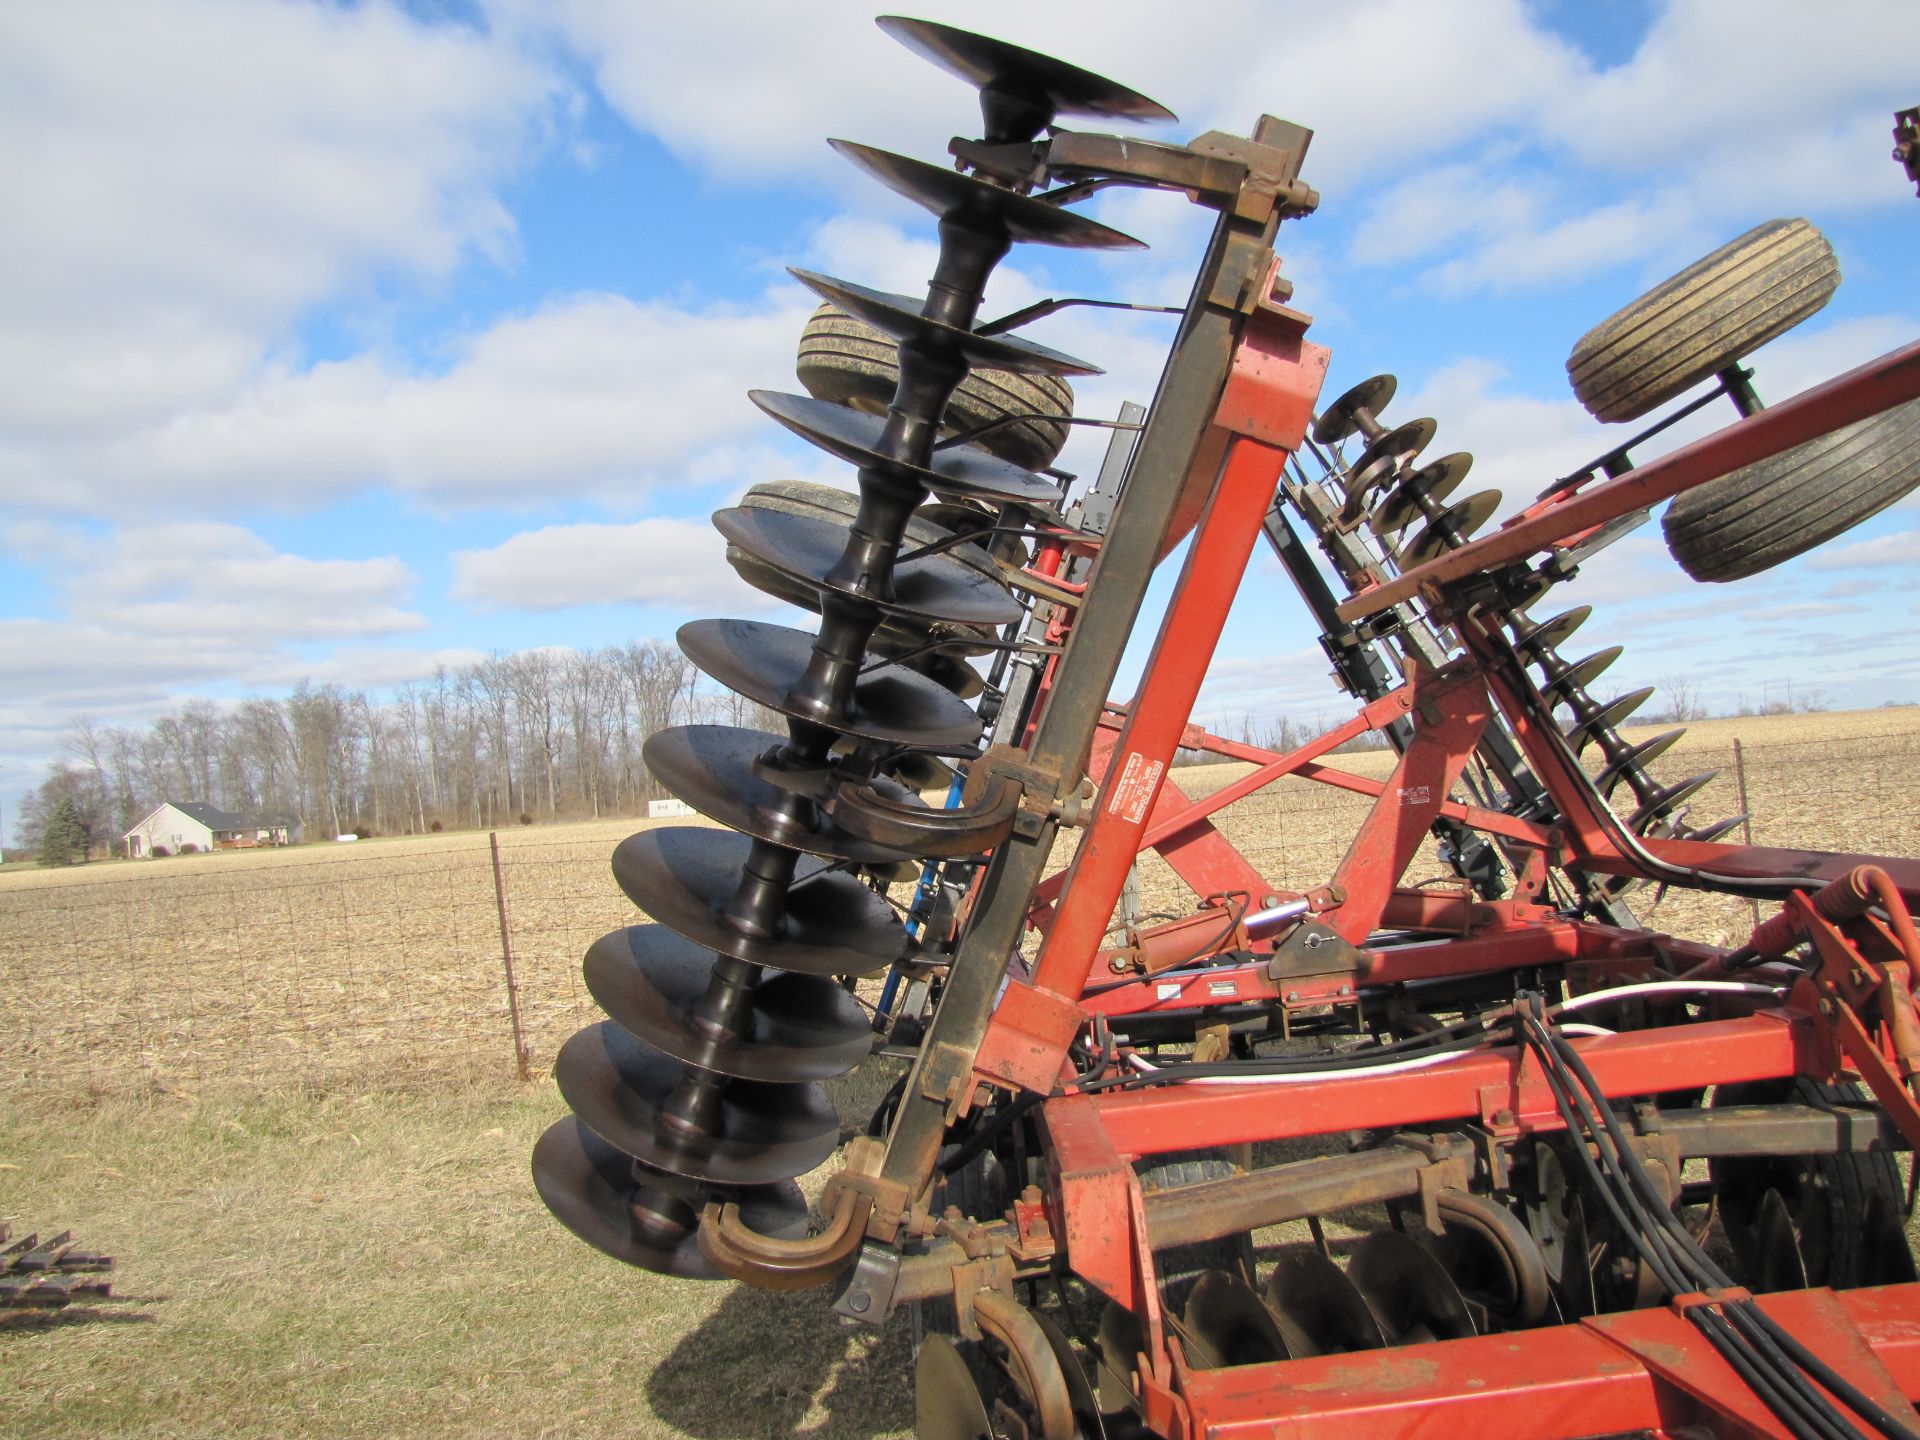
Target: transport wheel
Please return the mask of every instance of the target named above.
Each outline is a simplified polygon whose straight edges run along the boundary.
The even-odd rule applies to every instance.
[[[1155,1264],[1166,1305],[1175,1314],[1183,1313],[1189,1296],[1202,1276],[1211,1271],[1224,1271],[1250,1284],[1254,1276],[1255,1260],[1251,1234],[1242,1232],[1194,1244],[1169,1248],[1155,1253]],[[1148,1191],[1171,1189],[1229,1177],[1239,1172],[1239,1167],[1224,1156],[1207,1152],[1185,1152],[1158,1157],[1137,1167],[1143,1188]]]
[[[1589,331],[1574,347],[1566,367],[1576,395],[1595,418],[1609,423],[1636,419],[1816,313],[1833,294],[1841,278],[1831,247],[1818,230],[1806,219],[1778,219],[1763,223],[1666,280]]]
[[[1886,1244],[1886,1217],[1904,1213],[1904,1194],[1894,1156],[1885,1152],[1717,1159],[1710,1162],[1711,1177],[1720,1199],[1720,1215],[1735,1252],[1751,1275],[1775,1269],[1781,1245],[1767,1221],[1770,1191],[1785,1203],[1808,1285],[1844,1288],[1884,1283],[1883,1276],[1912,1267],[1903,1237],[1896,1247]],[[1716,1106],[1777,1103],[1836,1106],[1866,1099],[1860,1087],[1824,1085],[1802,1078],[1791,1081],[1720,1087],[1713,1100]]]
[[[1668,548],[1683,570],[1698,581],[1726,582],[1758,573],[1814,548],[1892,504],[1920,484],[1920,401],[1911,401],[1682,493],[1670,504],[1662,522]]]
[[[981,368],[968,374],[955,391],[942,423],[950,435],[1012,416],[1028,416],[983,432],[975,443],[1000,458],[1032,470],[1050,466],[1064,444],[1073,403],[1071,387],[1064,380],[1046,375],[1019,375]],[[883,414],[893,398],[898,378],[897,347],[887,336],[829,304],[818,307],[802,331],[797,358],[797,377],[813,397]]]

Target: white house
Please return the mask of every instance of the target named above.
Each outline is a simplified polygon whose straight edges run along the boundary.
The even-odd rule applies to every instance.
[[[272,817],[239,815],[204,804],[165,802],[122,836],[128,858],[289,844],[300,839],[296,822]]]

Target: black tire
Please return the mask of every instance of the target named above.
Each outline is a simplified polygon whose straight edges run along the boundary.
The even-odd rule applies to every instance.
[[[1174,1315],[1183,1313],[1187,1298],[1202,1275],[1211,1270],[1227,1271],[1252,1285],[1255,1272],[1255,1257],[1251,1235],[1245,1231],[1190,1245],[1173,1247],[1156,1252],[1154,1259],[1164,1301]],[[1163,1156],[1137,1166],[1143,1188],[1148,1191],[1170,1189],[1226,1178],[1239,1173],[1239,1167],[1221,1155],[1199,1152]]]
[[[1814,548],[1892,504],[1920,484],[1920,401],[1911,401],[1680,494],[1669,506],[1662,523],[1668,548],[1683,570],[1698,581],[1725,582],[1759,573]]]
[[[1566,365],[1571,384],[1582,404],[1600,421],[1635,420],[1822,309],[1841,279],[1831,246],[1806,219],[1776,219],[1758,226],[1676,274],[1593,328],[1576,344]]]
[[[1037,470],[1052,464],[1066,440],[1073,402],[1071,386],[1058,377],[981,369],[969,373],[955,390],[943,422],[949,435],[1015,414],[1040,417],[1013,421],[982,433],[977,442],[981,448],[1016,465]],[[798,345],[797,374],[803,386],[815,397],[875,413],[884,413],[893,396],[898,379],[897,347],[892,339],[830,305],[821,305],[807,322]]]
[[[1792,1213],[1809,1284],[1843,1289],[1881,1282],[1870,1270],[1873,1231],[1868,1222],[1875,1206],[1892,1208],[1885,1213],[1905,1214],[1904,1190],[1894,1155],[1883,1151],[1715,1160],[1709,1164],[1719,1199],[1719,1214],[1730,1241],[1750,1275],[1758,1268],[1753,1229],[1758,1201],[1767,1188],[1779,1191]],[[1857,1103],[1868,1097],[1857,1085],[1832,1086],[1803,1079],[1721,1087],[1713,1098],[1716,1105],[1783,1103],[1824,1106]]]

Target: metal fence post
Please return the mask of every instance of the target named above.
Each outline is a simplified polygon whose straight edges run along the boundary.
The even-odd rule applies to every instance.
[[[521,1022],[511,943],[510,930],[504,894],[504,885],[497,831],[489,831],[489,841],[502,957],[509,1007],[512,1036],[518,1074],[522,1082],[530,1080],[529,1060]]]
[[[1750,847],[1753,843],[1750,810],[1745,772],[1743,748],[1739,737],[1733,739],[1734,765],[1737,788],[1737,799],[1741,814],[1742,839]],[[1748,897],[1754,926],[1758,926],[1760,922],[1760,907],[1757,898]]]

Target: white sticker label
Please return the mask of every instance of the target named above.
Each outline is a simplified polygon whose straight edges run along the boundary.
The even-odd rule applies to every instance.
[[[1156,985],[1156,998],[1161,1001],[1178,997],[1181,992],[1181,985],[1176,982],[1163,982]]]
[[[1209,982],[1209,994],[1215,997],[1231,997],[1237,993],[1237,986],[1233,980],[1214,980]]]
[[[1432,793],[1430,785],[1397,788],[1398,798],[1407,806],[1423,806],[1431,803]]]
[[[1120,770],[1107,807],[1109,812],[1127,823],[1140,823],[1152,803],[1164,770],[1164,761],[1148,761],[1140,752],[1129,752]]]

